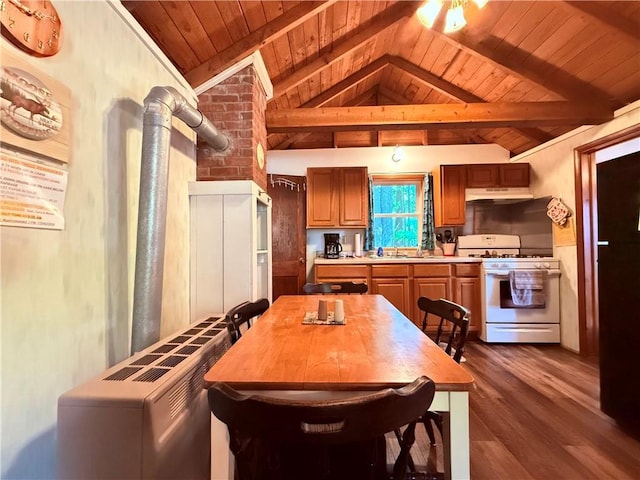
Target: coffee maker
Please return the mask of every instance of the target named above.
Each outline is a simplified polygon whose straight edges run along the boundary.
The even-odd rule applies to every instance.
[[[334,233],[324,233],[325,242],[324,253],[325,258],[330,259],[338,259],[341,251],[342,253],[342,246],[339,242],[340,234]]]

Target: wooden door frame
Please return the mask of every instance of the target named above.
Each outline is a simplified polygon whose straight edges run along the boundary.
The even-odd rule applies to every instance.
[[[576,215],[578,290],[578,310],[579,344],[580,354],[586,356],[598,355],[599,347],[597,259],[597,200],[596,167],[595,156],[597,151],[632,139],[640,136],[640,124],[625,129],[576,148],[574,162],[576,202]]]

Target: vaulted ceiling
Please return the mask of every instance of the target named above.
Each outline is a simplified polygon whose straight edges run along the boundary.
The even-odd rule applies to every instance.
[[[582,125],[602,123],[612,118],[614,110],[640,98],[640,1],[512,1],[492,0],[481,10],[472,1],[465,4],[466,26],[459,32],[444,35],[444,8],[432,29],[424,28],[415,14],[423,2],[405,1],[131,1],[121,1],[194,88],[198,86],[259,49],[274,88],[274,96],[268,103],[266,115],[269,150],[331,147],[497,143],[515,155]]]

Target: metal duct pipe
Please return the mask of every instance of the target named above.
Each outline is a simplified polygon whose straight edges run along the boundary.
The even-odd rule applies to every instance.
[[[191,106],[181,94],[171,87],[153,87],[144,102],[142,158],[141,163],[134,292],[131,354],[145,348],[159,340],[161,316],[165,244],[168,182],[168,173],[172,115],[181,119],[215,150],[224,151],[230,147],[230,139],[217,130],[202,112]]]

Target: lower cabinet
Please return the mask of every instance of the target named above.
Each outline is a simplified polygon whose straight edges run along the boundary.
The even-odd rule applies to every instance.
[[[368,283],[368,277],[369,269],[368,265],[315,265],[315,282],[345,282],[352,281],[358,283]]]
[[[468,308],[471,313],[471,319],[469,328],[469,332],[476,332],[472,334],[476,336],[481,327],[482,319],[482,303],[481,294],[480,265],[476,264],[456,264],[454,267],[455,272],[453,301]]]
[[[414,295],[411,314],[407,316],[420,328],[422,328],[424,313],[418,308],[417,303],[419,297],[424,296],[432,299],[445,298],[450,299],[452,296],[451,264],[422,264],[414,266]],[[427,332],[435,332],[437,328],[437,319],[433,318],[427,318]]]
[[[424,315],[417,306],[418,297],[424,296],[434,299],[445,298],[467,307],[471,311],[470,336],[476,336],[481,326],[482,316],[480,263],[431,263],[356,265],[315,265],[315,282],[346,281],[369,283],[369,293],[382,295],[417,326],[421,328]],[[438,319],[429,317],[427,331],[431,333],[437,331]]]
[[[388,300],[406,316],[410,317],[411,304],[410,275],[410,265],[405,264],[401,265],[371,265],[371,284],[370,293],[383,295]]]

